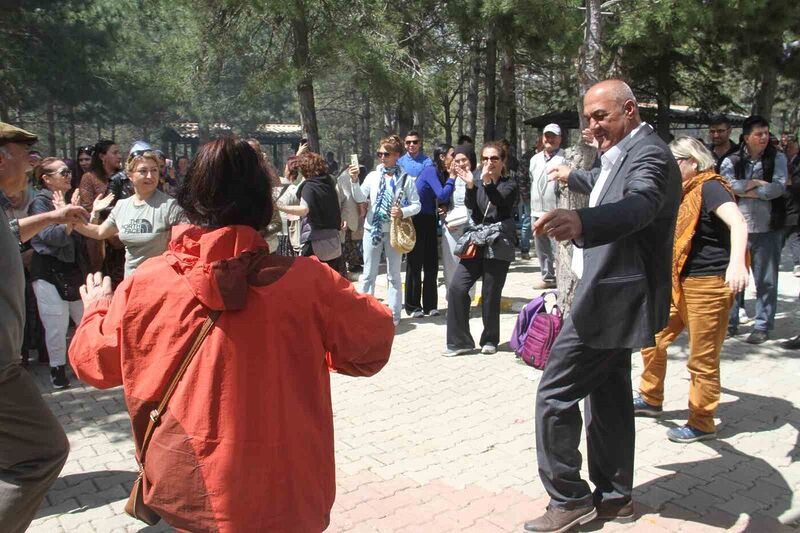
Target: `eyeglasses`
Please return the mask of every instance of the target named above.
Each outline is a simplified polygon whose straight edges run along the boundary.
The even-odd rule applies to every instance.
[[[379,152],[376,152],[377,157],[380,158],[387,157],[391,155],[391,153],[389,152],[377,151]]]
[[[58,174],[62,176],[62,177],[67,176],[72,174],[72,172],[69,168],[65,167],[61,168],[62,169],[44,173],[47,175],[53,175]]]
[[[483,162],[487,162],[489,161],[494,162],[498,162],[500,161],[500,157],[498,156],[490,156],[488,157],[481,157],[481,161]]]
[[[409,145],[414,145],[419,144],[420,141],[418,140],[408,140],[404,142],[406,143],[404,144]]]

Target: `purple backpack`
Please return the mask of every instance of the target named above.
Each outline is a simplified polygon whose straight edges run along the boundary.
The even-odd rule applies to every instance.
[[[555,305],[550,313],[546,313],[545,298],[548,294],[556,294],[552,291],[544,293],[526,304],[520,312],[510,340],[510,346],[523,361],[530,366],[542,370],[545,366],[553,344],[561,329],[563,320],[560,309]]]

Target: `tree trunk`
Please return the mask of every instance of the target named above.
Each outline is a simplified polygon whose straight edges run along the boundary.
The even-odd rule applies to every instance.
[[[102,127],[100,122],[99,120],[96,124],[96,128],[97,136],[98,141],[103,139],[102,132]]]
[[[577,67],[580,90],[579,98],[576,104],[581,129],[587,128],[587,124],[583,114],[583,97],[590,87],[600,80],[600,46],[602,35],[601,4],[603,0],[587,0],[586,5],[584,41],[579,50]],[[571,268],[573,249],[571,242],[565,240],[558,245],[558,259],[556,263],[556,274],[558,290],[558,303],[563,313],[569,314],[578,280]],[[567,152],[568,163],[573,168],[590,169],[594,163],[597,153],[596,149],[581,140]],[[565,187],[560,187],[561,194],[558,201],[558,207],[564,209],[576,209],[588,206],[588,196],[570,191]]]
[[[298,0],[295,4],[295,11],[291,20],[294,43],[293,65],[299,74],[299,78],[296,86],[302,123],[308,138],[309,149],[314,152],[320,153],[320,141],[316,113],[313,80],[313,72],[311,62],[307,23],[304,3]]]
[[[464,109],[465,105],[464,90],[464,86],[463,73],[462,78],[458,91],[458,99],[457,122],[457,132],[459,139],[464,133]]]
[[[511,148],[511,152],[510,157],[517,158],[518,154],[517,107],[516,81],[515,72],[515,63],[512,63],[512,75],[510,80],[509,95],[509,129],[508,138]],[[525,171],[527,169],[520,169],[521,171]],[[514,60],[512,56],[512,61]]]
[[[474,37],[471,42],[470,53],[470,74],[467,95],[467,112],[468,134],[473,140],[473,142],[477,140],[478,102],[479,95],[481,68],[480,45],[480,38]]]
[[[48,102],[46,110],[46,118],[48,125],[48,155],[52,156],[56,156],[56,136],[55,113],[55,107],[53,102]]]
[[[414,120],[413,103],[412,99],[408,97],[408,95],[404,94],[400,101],[396,111],[397,123],[397,133],[403,138],[408,132],[414,128]]]
[[[111,139],[115,141],[116,141],[116,126],[113,122],[111,125]]]
[[[443,94],[441,103],[443,108],[444,115],[445,135],[445,144],[450,145],[453,143],[452,137],[452,126],[450,104],[451,103],[447,95]]]
[[[363,101],[363,105],[360,152],[363,159],[368,168],[372,168],[372,164],[373,160],[372,156],[371,127],[371,108],[369,96],[365,91],[362,96]]]
[[[667,59],[665,59],[658,70],[659,74],[657,76],[656,83],[658,84],[656,97],[657,105],[657,131],[662,140],[669,142],[671,125],[670,118],[671,97],[672,93],[670,70],[671,70],[671,62]]]
[[[201,145],[206,144],[210,139],[210,128],[207,122],[202,121],[198,123],[198,144]],[[193,145],[193,155],[195,154],[197,149],[197,145]]]
[[[496,34],[494,28],[494,24],[490,23],[490,27],[486,45],[485,58],[485,66],[486,70],[484,79],[485,87],[484,116],[484,121],[483,138],[484,142],[490,141],[496,138],[495,132],[496,120],[496,77],[497,45]]]
[[[76,128],[75,123],[74,108],[70,106],[69,113],[69,149],[70,157],[77,157],[76,136]]]
[[[0,121],[7,123],[11,123],[11,121],[8,108],[4,103],[0,103]]]
[[[760,78],[758,81],[751,110],[752,114],[759,115],[769,120],[771,115],[777,91],[779,70],[776,62],[772,61],[763,61],[760,73]]]
[[[502,48],[502,52],[501,71],[500,75],[501,81],[501,92],[497,100],[495,135],[496,139],[508,138],[509,133],[509,122],[513,98],[514,70],[514,47],[512,43],[503,43]]]

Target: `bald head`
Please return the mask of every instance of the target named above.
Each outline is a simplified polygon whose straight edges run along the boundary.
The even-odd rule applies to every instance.
[[[600,149],[605,152],[620,141],[641,123],[638,107],[634,94],[628,85],[624,81],[611,79],[602,81],[594,85],[589,89],[584,97],[584,114],[595,137],[600,143]]]
[[[599,82],[591,87],[586,94],[586,98],[599,96],[610,99],[621,106],[625,104],[626,101],[631,100],[636,104],[636,99],[630,87],[623,81],[614,79],[610,79]]]

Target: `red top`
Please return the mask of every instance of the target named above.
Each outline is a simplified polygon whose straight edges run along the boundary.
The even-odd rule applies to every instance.
[[[391,311],[370,296],[357,294],[351,283],[314,258],[288,258],[266,254],[266,244],[254,229],[240,226],[209,230],[187,225],[174,227],[168,251],[145,262],[118,287],[112,300],[101,300],[88,306],[70,347],[70,360],[78,378],[101,389],[123,384],[138,452],[151,410],[156,406],[207,315],[207,308],[224,310],[181,381],[153,438],[147,453],[145,499],[170,525],[183,530],[320,532],[327,527],[335,493],[333,433],[329,370],[352,376],[371,376],[387,363],[394,335]]]

